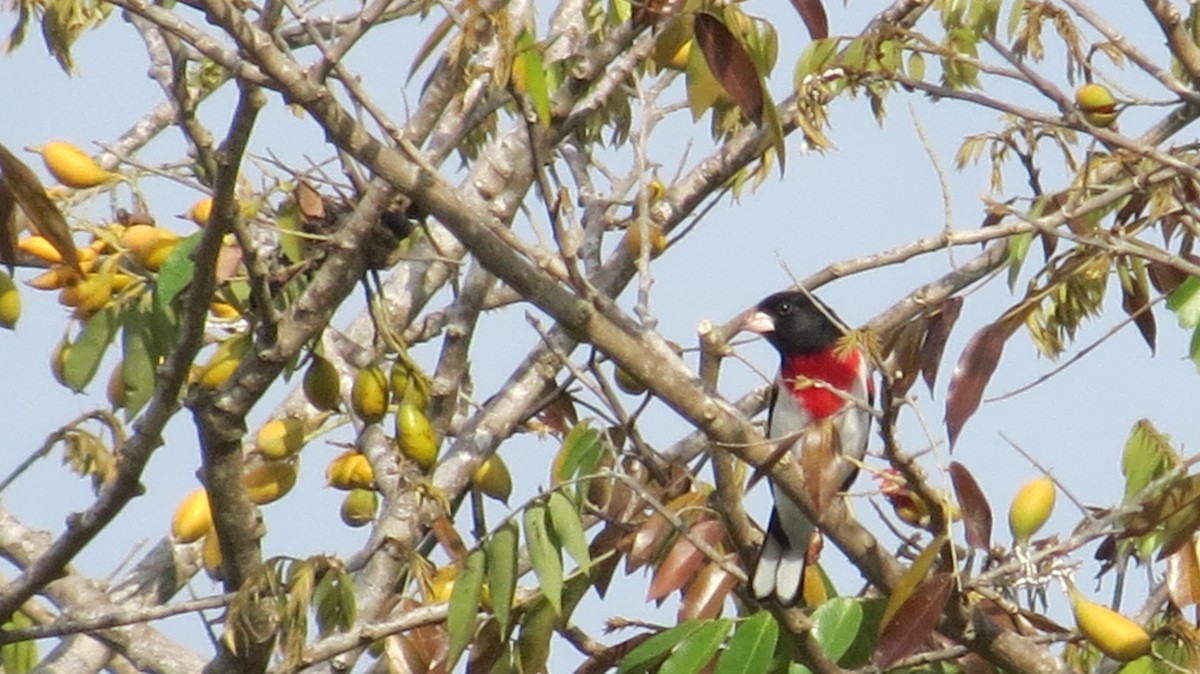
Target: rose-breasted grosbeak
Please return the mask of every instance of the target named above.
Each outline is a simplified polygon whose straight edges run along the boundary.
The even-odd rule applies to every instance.
[[[833,447],[839,447],[842,456],[854,458],[823,470],[823,476],[806,475],[806,480],[835,478],[843,491],[852,482],[867,446],[872,414],[861,403],[870,401],[873,393],[868,358],[860,349],[838,344],[844,333],[840,320],[826,307],[806,291],[784,291],[767,297],[744,315],[742,329],[762,334],[781,356],[780,372],[771,395],[766,436],[788,448],[799,461],[804,446],[803,433],[812,422],[829,419],[835,435]],[[750,581],[754,596],[761,600],[773,596],[783,605],[793,605],[801,598],[805,569],[806,553],[816,528],[791,499],[773,489],[775,502],[766,537]]]

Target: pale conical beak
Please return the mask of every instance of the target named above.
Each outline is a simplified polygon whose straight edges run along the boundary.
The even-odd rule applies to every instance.
[[[752,308],[742,313],[740,318],[741,330],[747,331],[759,334],[767,334],[775,331],[775,322],[773,317],[766,313],[756,308]]]

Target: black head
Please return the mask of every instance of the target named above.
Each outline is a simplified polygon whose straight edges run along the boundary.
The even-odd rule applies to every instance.
[[[822,303],[804,291],[795,290],[776,293],[764,299],[753,309],[748,312],[743,328],[761,334],[783,355],[817,353],[826,350],[842,337],[843,331],[835,314]]]

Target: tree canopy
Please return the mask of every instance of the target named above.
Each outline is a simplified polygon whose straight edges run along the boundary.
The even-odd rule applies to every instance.
[[[1125,487],[1102,504],[1081,503],[1069,475],[1022,448],[1031,476],[1011,503],[986,490],[964,440],[998,370],[1033,355],[1006,349],[1020,336],[1053,364],[1031,389],[1080,361],[1103,363],[1102,343],[1135,331],[1153,353],[1163,331],[1190,339],[1188,371],[1200,360],[1200,259],[1195,254],[1200,156],[1187,131],[1200,112],[1200,9],[1166,0],[1108,4],[1078,0],[897,0],[852,30],[821,0],[793,0],[789,26],[753,2],[374,0],[368,3],[91,0],[13,0],[10,51],[39,31],[62,70],[105,79],[104,66],[75,60],[77,39],[118,22],[133,29],[106,40],[141,40],[148,73],[162,95],[115,138],[35,139],[9,128],[0,154],[0,320],[9,357],[51,360],[45,375],[97,404],[77,417],[56,419],[1,488],[20,483],[47,456],[90,483],[90,502],[50,534],[39,534],[9,499],[0,508],[0,553],[12,571],[0,590],[3,671],[331,671],[701,672],[1174,672],[1200,669],[1196,621],[1185,612],[1200,601],[1200,477],[1180,444],[1132,411],[1118,471]],[[887,113],[915,103],[982,113],[990,125],[957,139],[957,154],[941,158],[913,112],[925,150],[894,170],[928,167],[947,214],[902,245],[876,243],[882,223],[802,223],[812,240],[860,237],[869,253],[800,270],[807,290],[888,268],[920,268],[911,287],[889,289],[886,306],[843,338],[870,354],[880,394],[869,406],[879,433],[850,493],[821,475],[838,440],[812,433],[789,460],[761,431],[773,361],[757,362],[759,386],[731,385],[731,361],[746,359],[738,316],[703,308],[705,297],[661,296],[661,273],[745,277],[690,241],[718,225],[711,212],[749,208],[765,184],[789,184],[799,163],[819,165],[836,150],[838,119],[865,109],[887,134],[904,123]],[[825,546],[813,545],[800,608],[756,602],[744,583],[763,533],[744,500],[764,474],[819,524]],[[179,433],[193,439],[197,481],[168,518],[132,524],[157,540],[110,583],[76,566],[153,486],[149,465]],[[336,554],[320,543],[277,556],[264,551],[272,529],[319,489],[308,476],[322,469],[346,527],[364,529],[356,550]],[[21,310],[55,295],[57,346],[31,337]],[[321,140],[303,152],[257,140],[281,119]],[[694,336],[660,330],[664,306],[689,301],[700,324]],[[159,629],[158,620],[191,612],[205,615],[187,644]],[[985,176],[966,216],[953,170]],[[1115,588],[1109,602],[1074,577],[1086,563]],[[1122,592],[1129,569],[1148,569],[1149,590]],[[671,607],[665,625],[622,594]],[[1132,13],[1159,31],[1152,38],[1130,39]],[[166,208],[172,189],[193,204],[180,219]],[[959,320],[974,304],[990,319]]]

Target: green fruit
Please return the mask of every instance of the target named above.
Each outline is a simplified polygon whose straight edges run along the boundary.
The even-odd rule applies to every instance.
[[[388,381],[381,369],[373,365],[357,371],[352,390],[351,399],[352,408],[356,416],[367,424],[377,423],[383,419],[388,409],[390,395],[388,388]]]
[[[287,494],[295,484],[297,477],[297,469],[295,464],[291,462],[272,461],[263,464],[243,475],[242,482],[250,501],[258,505],[270,503]]]
[[[373,521],[378,507],[378,497],[375,491],[365,489],[353,489],[346,496],[341,505],[340,514],[342,520],[348,527],[363,527]]]
[[[472,483],[480,492],[490,497],[507,503],[512,491],[512,480],[511,475],[507,467],[497,454],[493,454],[478,467],[472,477]]]
[[[418,465],[423,471],[427,471],[433,467],[437,460],[438,452],[438,440],[430,421],[422,411],[413,405],[402,402],[396,411],[395,420],[396,441],[401,454]]]
[[[426,410],[429,402],[429,383],[425,374],[418,369],[414,370],[399,357],[391,369],[390,375],[391,389],[393,398],[400,402],[408,404],[422,411]]]
[[[1053,482],[1049,477],[1043,476],[1027,483],[1018,492],[1014,498],[1009,511],[1009,525],[1016,545],[1026,545],[1029,540],[1048,520],[1054,508],[1056,497],[1056,490]]]
[[[337,411],[341,405],[340,378],[337,369],[330,361],[314,353],[312,359],[303,379],[303,390],[308,401],[317,409],[323,411]]]

